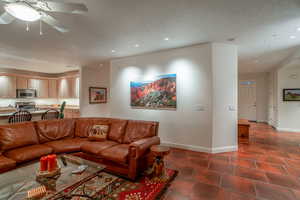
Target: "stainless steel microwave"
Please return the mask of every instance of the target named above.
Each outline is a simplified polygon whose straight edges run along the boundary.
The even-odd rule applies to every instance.
[[[36,96],[36,90],[34,89],[17,89],[17,98],[36,98],[37,94]]]

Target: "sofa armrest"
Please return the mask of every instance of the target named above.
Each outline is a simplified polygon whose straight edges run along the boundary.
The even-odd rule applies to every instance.
[[[136,159],[143,155],[152,145],[155,145],[160,144],[160,138],[156,136],[149,138],[145,138],[134,142],[130,144],[130,155],[136,158]]]

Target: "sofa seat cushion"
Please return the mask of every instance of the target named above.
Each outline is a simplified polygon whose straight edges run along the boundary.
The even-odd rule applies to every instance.
[[[48,146],[44,145],[30,145],[32,146],[28,146],[11,150],[4,153],[5,156],[16,161],[18,163],[20,163],[36,159],[40,158],[42,156],[47,155],[52,153],[52,148]]]
[[[127,164],[129,151],[129,145],[127,144],[119,144],[114,146],[113,146],[102,151],[101,150],[100,156],[108,160],[123,164]]]
[[[71,138],[69,139],[64,139],[50,142],[43,144],[52,148],[54,153],[62,153],[75,152],[80,151],[81,147],[84,143],[88,141],[88,138]]]
[[[107,140],[107,141],[98,142],[96,141],[92,142],[87,142],[81,146],[81,151],[85,153],[97,155],[100,155],[101,151],[102,151],[115,145],[119,145],[118,144],[117,142]]]
[[[0,155],[0,172],[2,172],[15,168],[16,164],[16,162],[14,160],[7,158],[2,155]]]

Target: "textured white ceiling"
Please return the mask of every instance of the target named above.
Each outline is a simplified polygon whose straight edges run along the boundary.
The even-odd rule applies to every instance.
[[[239,45],[239,69],[241,73],[267,71],[290,58],[300,44],[300,34],[297,30],[300,25],[300,0],[80,0],[71,2],[84,2],[90,10],[87,15],[51,14],[61,21],[71,32],[64,34],[57,32],[44,24],[44,35],[40,36],[38,22],[31,24],[31,32],[26,32],[24,23],[17,20],[9,25],[0,25],[0,67],[9,67],[32,70],[43,72],[56,73],[75,69],[64,66],[82,66],[115,57],[125,56],[207,42],[226,42]],[[235,42],[227,42],[228,38],[236,38]],[[289,35],[296,35],[296,39],[290,39]],[[164,37],[169,37],[170,41],[164,41]],[[139,49],[133,46],[139,44]],[[112,48],[117,53],[111,53]]]

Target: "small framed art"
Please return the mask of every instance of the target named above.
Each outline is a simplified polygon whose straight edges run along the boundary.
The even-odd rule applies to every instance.
[[[89,90],[89,103],[92,104],[96,104],[107,103],[107,88],[97,87],[90,87]]]

